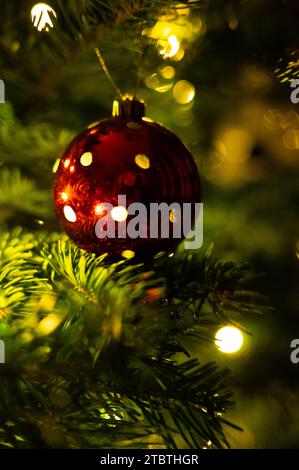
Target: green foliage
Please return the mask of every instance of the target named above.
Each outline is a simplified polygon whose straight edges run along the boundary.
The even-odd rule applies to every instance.
[[[1,447],[128,447],[132,446],[203,447],[210,441],[214,447],[229,446],[223,431],[224,415],[232,404],[232,393],[225,386],[228,371],[220,371],[213,362],[202,366],[196,358],[183,360],[179,354],[190,355],[181,340],[189,336],[208,339],[207,328],[221,323],[231,310],[255,312],[257,307],[243,300],[244,292],[238,289],[250,276],[248,269],[213,259],[210,250],[203,259],[181,255],[158,263],[149,270],[144,265],[131,265],[127,262],[111,263],[106,256],[96,257],[80,250],[56,234],[40,233],[39,238],[15,228],[11,234],[5,233],[0,237],[1,257],[1,335],[6,345],[6,364],[0,368],[1,381],[0,402],[2,420],[0,425]],[[245,297],[253,299],[254,294],[247,292]]]

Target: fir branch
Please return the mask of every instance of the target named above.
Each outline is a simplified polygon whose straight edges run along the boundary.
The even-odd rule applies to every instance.
[[[12,311],[1,325],[1,337],[6,339],[7,364],[1,369],[0,416],[6,416],[0,428],[1,447],[115,447],[146,446],[155,441],[157,446],[181,447],[229,446],[222,427],[230,422],[222,417],[232,405],[232,394],[226,387],[227,371],[218,370],[215,364],[200,365],[196,358],[177,363],[174,359],[177,352],[189,353],[181,343],[182,337],[193,335],[208,339],[209,335],[205,329],[210,320],[206,310],[212,298],[221,312],[228,313],[222,298],[222,288],[229,286],[235,296],[236,287],[243,284],[249,276],[249,270],[212,259],[211,249],[204,258],[190,257],[182,259],[180,255],[160,263],[150,270],[141,265],[132,266],[127,262],[111,264],[107,258],[90,255],[54,234],[41,233],[38,240],[17,230],[12,235],[4,234],[0,239],[2,250],[2,284],[6,295],[11,287],[24,295],[7,306]],[[157,269],[162,277],[154,275]]]

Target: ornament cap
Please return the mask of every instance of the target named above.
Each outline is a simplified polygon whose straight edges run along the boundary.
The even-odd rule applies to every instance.
[[[125,119],[139,120],[145,116],[145,107],[144,103],[135,99],[126,98],[122,100],[114,100],[113,105],[112,113],[113,117],[121,117]]]

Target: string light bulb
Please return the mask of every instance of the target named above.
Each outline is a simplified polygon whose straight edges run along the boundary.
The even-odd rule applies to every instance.
[[[168,37],[166,41],[162,40],[158,41],[158,46],[162,46],[162,47],[159,52],[163,57],[165,59],[169,58],[173,58],[179,51],[180,47],[180,43],[177,38],[176,35],[173,34]]]
[[[219,350],[225,353],[234,353],[238,351],[242,347],[243,343],[243,335],[241,331],[236,327],[226,326],[218,330],[215,336],[215,344]]]
[[[175,85],[173,89],[173,95],[175,100],[180,104],[186,104],[191,103],[195,96],[195,87],[189,82],[185,80],[179,80]]]
[[[57,15],[55,11],[52,7],[45,3],[37,3],[32,7],[31,14],[31,20],[33,24],[33,25],[39,32],[43,31],[43,30],[48,32],[49,28],[53,28],[54,27],[51,15],[57,18]]]

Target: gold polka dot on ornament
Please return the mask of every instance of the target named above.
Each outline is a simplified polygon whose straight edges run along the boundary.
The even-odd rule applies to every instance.
[[[143,169],[149,169],[150,167],[150,158],[143,154],[139,154],[135,156],[135,161],[136,165]]]

